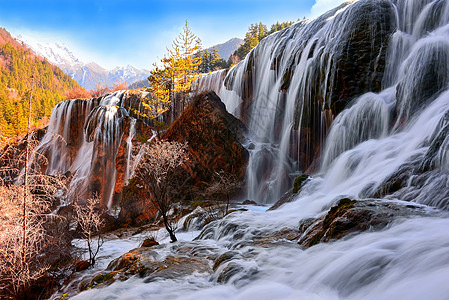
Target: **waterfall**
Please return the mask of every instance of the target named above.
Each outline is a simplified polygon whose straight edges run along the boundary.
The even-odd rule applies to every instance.
[[[287,189],[296,175],[307,170],[312,173],[316,166],[312,166],[320,154],[320,150],[334,117],[354,98],[370,91],[375,92],[380,91],[388,40],[397,26],[395,5],[389,1],[360,1],[352,4],[346,3],[314,20],[301,21],[262,40],[257,47],[250,52],[244,60],[230,70],[218,86],[217,81],[224,76],[222,72],[207,76],[203,81],[203,90],[209,82],[209,88],[215,90],[226,105],[229,111],[246,123],[253,136],[253,140],[247,176],[249,181],[247,197],[260,203],[272,202],[279,198]]]
[[[136,119],[132,119],[131,121],[130,128],[130,132],[128,137],[126,140],[127,147],[126,156],[126,160],[127,164],[126,166],[125,183],[128,183],[129,179],[132,178],[134,168],[133,167],[133,156],[132,152],[133,148],[133,144],[132,142],[135,136],[136,132]]]
[[[193,240],[186,238],[188,231],[177,245],[167,245],[151,251],[151,263],[159,257],[193,255],[195,263],[207,257],[215,268],[208,273],[189,272],[185,277],[141,278],[136,277],[124,282],[118,280],[109,286],[84,292],[75,298],[106,299],[132,297],[138,299],[345,299],[447,299],[449,291],[446,281],[449,275],[449,171],[449,0],[360,0],[339,7],[312,21],[302,21],[265,39],[240,63],[228,71],[215,72],[201,79],[201,90],[213,89],[219,94],[229,111],[246,123],[252,135],[249,145],[250,159],[247,174],[249,185],[248,196],[262,203],[277,200],[290,176],[305,170],[316,171],[293,199],[276,210],[264,212],[260,206],[244,206],[250,210],[234,212],[205,226],[201,234]],[[281,234],[281,239],[271,244],[269,239],[289,229],[298,232],[298,224],[323,220],[329,209],[345,196],[369,206],[376,202],[395,207],[400,211],[408,208],[424,213],[391,218],[391,222],[381,230],[372,229],[305,249],[297,245],[298,238],[288,241]],[[348,219],[346,215],[340,218],[343,227]],[[224,285],[220,276],[229,278]]]
[[[133,155],[134,146],[136,135],[137,118],[147,122],[149,121],[141,116],[144,112],[139,97],[130,92],[118,91],[100,98],[68,100],[60,103],[53,109],[47,133],[43,138],[37,150],[45,155],[49,161],[45,171],[51,175],[58,173],[64,174],[70,179],[69,194],[70,198],[84,200],[95,195],[101,198],[101,203],[110,208],[118,203],[121,189],[131,176],[134,162]]]

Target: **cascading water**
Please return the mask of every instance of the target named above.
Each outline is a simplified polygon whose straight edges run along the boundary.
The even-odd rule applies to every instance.
[[[218,87],[224,103],[248,124],[255,136],[248,176],[257,176],[251,182],[259,185],[265,180],[271,181],[270,196],[276,194],[277,183],[270,176],[279,173],[279,161],[286,164],[281,167],[291,171],[304,166],[297,155],[300,147],[288,148],[313,136],[305,124],[311,122],[320,128],[314,137],[319,140],[326,135],[319,174],[306,183],[294,200],[273,211],[265,211],[259,207],[247,207],[249,211],[235,212],[207,225],[196,239],[163,246],[151,251],[162,257],[192,255],[196,262],[205,257],[210,258],[211,271],[181,277],[172,276],[144,279],[137,276],[124,282],[118,280],[109,286],[84,292],[74,298],[83,299],[278,299],[448,299],[449,289],[446,281],[449,276],[449,140],[449,66],[448,62],[449,22],[449,0],[360,0],[350,5],[341,7],[314,21],[297,24],[284,31],[269,37],[240,64],[228,72],[222,85],[215,84],[225,75],[221,72],[213,73],[209,84]],[[337,44],[349,46],[342,37],[330,34],[332,28],[350,26],[360,29],[364,23],[351,23],[355,15],[365,19],[367,8],[386,9],[393,17],[377,13],[377,21],[368,18],[375,28],[382,19],[396,27],[378,48],[385,49],[385,57],[376,50],[367,52],[378,72],[385,76],[351,92],[346,102],[330,97],[341,90],[332,78],[344,78],[331,57],[339,56]],[[303,248],[283,237],[273,244],[271,238],[292,229],[298,231],[298,223],[320,220],[337,201],[345,196],[371,206],[375,200],[402,212],[412,210],[420,213],[391,217],[389,225],[379,231],[369,230],[331,242]],[[270,175],[266,176],[259,166],[271,160]],[[284,81],[286,60],[291,62],[288,81]],[[372,74],[367,67],[368,76],[355,76],[366,83]],[[318,97],[319,110],[313,108],[312,97]],[[293,56],[276,56],[284,50]],[[339,112],[328,131],[327,124]],[[339,111],[338,106],[344,104],[346,109]],[[229,92],[230,98],[224,97],[223,91]],[[149,266],[157,259],[152,255]],[[342,216],[341,224],[348,220]]]
[[[95,98],[87,100],[68,100],[59,104],[54,108],[47,133],[41,141],[38,150],[48,158],[47,173],[51,175],[58,173],[64,174],[70,178],[69,193],[72,199],[76,198],[85,199],[97,194],[101,199],[101,203],[109,207],[116,204],[122,187],[132,175],[133,139],[135,142],[136,128],[136,118],[145,119],[140,116],[138,112],[144,112],[139,98],[132,94],[119,91],[100,98]]]
[[[298,173],[316,168],[312,163],[319,155],[321,146],[335,115],[339,113],[351,99],[368,91],[376,92],[380,90],[385,61],[387,42],[396,27],[395,5],[389,1],[381,1],[360,1],[351,5],[345,4],[312,21],[301,21],[286,29],[269,36],[247,55],[246,59],[230,70],[224,79],[218,84],[224,73],[218,72],[203,78],[201,84],[203,90],[208,88],[215,90],[227,107],[229,111],[246,123],[252,135],[253,142],[250,146],[250,158],[247,175],[248,181],[248,190],[247,197],[260,203],[272,202],[279,198],[291,184],[293,178]]]

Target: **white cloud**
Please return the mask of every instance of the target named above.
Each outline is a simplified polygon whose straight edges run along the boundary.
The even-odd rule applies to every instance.
[[[310,16],[311,18],[315,18],[328,11],[329,10],[334,8],[345,2],[348,2],[348,0],[315,0],[315,4],[313,5],[311,9]]]

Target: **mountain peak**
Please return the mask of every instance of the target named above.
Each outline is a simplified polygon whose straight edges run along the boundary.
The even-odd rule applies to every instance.
[[[95,62],[85,63],[74,54],[66,44],[59,42],[40,40],[34,37],[18,34],[12,40],[16,41],[19,46],[22,42],[29,47],[37,55],[45,58],[51,63],[61,68],[64,72],[70,76],[86,89],[95,89],[98,84],[111,87],[118,82],[123,82],[130,84],[146,78],[149,74],[149,70],[140,70],[134,67],[129,64],[125,67],[117,67],[111,70],[107,70]],[[1,44],[3,34],[0,33],[0,42]]]
[[[40,40],[32,37],[19,34],[14,36],[17,41],[23,43],[33,51],[37,55],[45,58],[52,64],[66,68],[71,68],[76,65],[80,65],[84,63],[70,51],[68,47],[64,43],[47,41]]]
[[[243,44],[243,40],[239,38],[231,38],[231,39],[223,43],[213,46],[207,49],[210,49],[214,47],[216,48],[219,54],[220,58],[225,59],[223,60],[228,60],[229,58],[239,46]]]

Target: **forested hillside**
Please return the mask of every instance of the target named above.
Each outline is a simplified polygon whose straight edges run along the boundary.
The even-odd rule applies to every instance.
[[[28,48],[14,40],[8,32],[4,29],[0,27],[0,116],[0,138],[20,136],[25,132],[26,128],[28,107],[25,100],[29,97],[33,81],[32,76],[34,76],[34,85],[32,103],[32,125],[38,127],[46,125],[51,114],[52,108],[59,102],[65,99],[64,95],[69,91],[75,89],[82,89],[76,82],[66,75],[58,68],[52,65],[44,59],[33,54]]]

